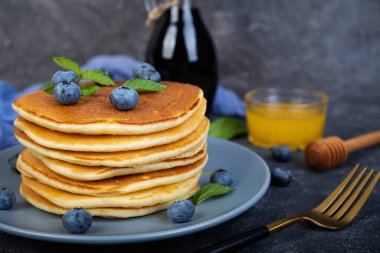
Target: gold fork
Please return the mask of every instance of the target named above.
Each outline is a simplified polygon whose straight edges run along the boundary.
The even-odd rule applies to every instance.
[[[380,173],[373,169],[362,179],[367,170],[367,167],[361,170],[359,174],[353,179],[351,185],[349,183],[360,166],[358,163],[351,171],[348,175],[334,191],[321,203],[316,207],[308,212],[286,217],[255,229],[243,233],[202,249],[196,252],[204,252],[211,253],[232,251],[232,250],[243,247],[260,240],[291,225],[304,221],[309,221],[321,227],[329,229],[341,229],[347,226],[357,215],[373,190],[380,177]]]

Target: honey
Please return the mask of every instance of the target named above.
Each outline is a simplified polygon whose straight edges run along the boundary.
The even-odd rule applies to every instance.
[[[325,123],[328,97],[322,93],[306,89],[282,90],[271,88],[273,89],[259,89],[248,92],[246,96],[247,108],[247,125],[250,142],[257,147],[270,148],[275,146],[284,145],[290,147],[292,150],[303,149],[311,142],[322,137]]]

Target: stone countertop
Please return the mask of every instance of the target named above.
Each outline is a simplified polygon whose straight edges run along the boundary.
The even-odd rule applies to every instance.
[[[230,0],[198,1],[203,12],[204,19],[215,41],[219,59],[220,81],[242,95],[245,91],[254,87],[294,85],[320,89],[330,96],[331,102],[326,125],[326,136],[337,135],[344,139],[360,134],[380,129],[379,106],[380,60],[379,1],[343,1],[261,1],[239,0],[238,4],[232,5]],[[145,44],[149,34],[143,27],[146,13],[140,0],[116,0],[111,4],[103,0],[61,1],[42,0],[38,1],[8,1],[0,1],[0,52],[2,57],[0,72],[2,78],[17,84],[18,89],[28,84],[45,80],[55,71],[56,65],[48,63],[53,55],[65,55],[83,63],[90,57],[101,53],[116,54],[121,53],[144,59]],[[380,146],[354,153],[344,165],[324,173],[315,173],[306,168],[300,153],[287,165],[294,170],[295,179],[288,188],[270,187],[264,198],[247,211],[234,219],[216,227],[187,236],[156,242],[128,245],[102,246],[86,246],[62,244],[31,240],[0,233],[0,252],[95,252],[99,250],[105,252],[187,252],[285,216],[310,209],[322,200],[342,179],[357,162],[380,169]],[[359,215],[349,227],[340,231],[327,231],[306,223],[295,225],[241,251],[242,252],[377,252],[380,247],[380,209],[378,185]],[[270,166],[274,166],[268,151],[253,148],[258,153],[267,161]],[[234,140],[251,148],[253,147],[243,138]],[[41,41],[45,44],[41,51]],[[91,45],[87,44],[90,37]]]
[[[370,165],[378,165],[380,161],[380,147],[358,152],[350,156],[349,160],[344,165],[324,173],[311,172],[304,164],[302,152],[298,152],[292,161],[285,165],[292,168],[295,174],[295,180],[286,188],[271,186],[266,194],[257,204],[241,215],[223,224],[207,230],[189,235],[172,239],[138,244],[98,246],[74,245],[46,242],[22,238],[0,232],[0,252],[4,253],[9,252],[79,252],[83,253],[90,252],[191,252],[198,248],[202,247],[225,238],[289,215],[308,210],[315,206],[331,192],[357,162]],[[330,231],[319,228],[306,222],[292,226],[238,252],[376,252],[380,245],[380,235],[378,231],[380,227],[380,219],[379,186],[377,186],[368,201],[352,224],[345,229],[338,231]],[[244,137],[234,141],[251,148],[265,159],[270,167],[278,165],[271,159],[269,151],[252,147]]]
[[[289,215],[309,210],[322,201],[339,183],[357,162],[379,169],[380,159],[380,146],[352,153],[347,162],[342,166],[323,173],[314,172],[308,169],[304,163],[302,152],[298,152],[287,166],[293,169],[296,178],[289,186],[284,188],[270,186],[269,190],[259,202],[247,211],[234,219],[211,229],[185,236],[167,240],[136,244],[124,245],[92,246],[63,244],[32,240],[0,233],[0,252],[34,252],[38,253],[63,252],[96,252],[100,250],[104,252],[190,252],[225,238]],[[298,224],[288,228],[240,251],[241,252],[369,252],[377,252],[380,247],[380,201],[380,188],[378,184],[373,193],[353,223],[343,230],[337,231],[326,230],[307,223]],[[378,117],[378,103],[371,99],[357,99],[355,89],[348,90],[344,100],[331,99],[326,125],[325,136],[337,135],[345,139],[379,129],[380,123],[380,117]],[[233,140],[250,148],[263,157],[270,167],[278,165],[272,161],[269,151],[252,147],[245,137]]]

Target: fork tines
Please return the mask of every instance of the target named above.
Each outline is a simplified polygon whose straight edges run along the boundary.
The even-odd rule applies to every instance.
[[[323,214],[340,221],[347,223],[347,224],[354,219],[366,201],[373,190],[380,177],[380,173],[372,169],[367,174],[367,167],[362,168],[355,178],[353,178],[355,174],[360,168],[360,164],[357,164],[351,171],[349,174],[335,190],[317,207],[315,209]]]

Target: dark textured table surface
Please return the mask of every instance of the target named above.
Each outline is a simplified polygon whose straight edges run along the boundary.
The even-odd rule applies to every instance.
[[[379,105],[380,35],[379,29],[380,5],[378,0],[357,1],[353,0],[325,0],[321,1],[305,0],[283,1],[220,0],[216,1],[198,1],[205,21],[215,41],[219,60],[220,80],[224,85],[237,91],[241,96],[246,90],[260,86],[305,86],[319,89],[327,93],[331,99],[325,135],[337,135],[345,138],[380,129]],[[127,54],[144,60],[145,45],[150,33],[142,28],[146,14],[141,0],[116,0],[112,1],[92,0],[50,0],[28,1],[22,0],[1,0],[0,7],[0,76],[22,88],[32,83],[47,80],[57,68],[50,61],[51,56],[61,55],[73,58],[82,64],[91,56],[104,53],[111,54]],[[288,166],[294,170],[296,178],[287,189],[270,187],[263,199],[250,209],[235,219],[211,229],[183,237],[162,241],[131,245],[104,246],[86,246],[51,243],[26,239],[0,233],[0,252],[115,252],[190,252],[195,249],[285,216],[309,209],[321,201],[341,180],[357,162],[380,169],[380,146],[354,153],[344,165],[325,173],[314,173],[304,165],[301,152]],[[241,251],[250,252],[380,252],[380,216],[379,185],[374,192],[354,222],[342,231],[326,231],[306,223],[293,226]],[[271,166],[275,166],[266,150],[255,149]],[[235,141],[251,147],[244,138]]]
[[[320,202],[345,176],[357,162],[378,168],[380,163],[380,146],[354,153],[344,165],[324,173],[318,173],[310,171],[303,162],[303,153],[299,152],[293,160],[286,165],[294,170],[295,179],[288,187],[282,188],[271,186],[263,199],[243,214],[232,220],[216,227],[190,235],[167,240],[138,244],[105,246],[96,246],[74,245],[45,242],[26,239],[6,234],[0,232],[0,252],[100,252],[189,252],[232,235],[238,234],[249,229],[272,221],[276,219],[310,209]],[[241,250],[243,252],[378,252],[380,247],[380,218],[379,185],[374,192],[358,216],[350,226],[343,230],[337,231],[330,231],[318,228],[307,223],[295,225],[251,246]],[[364,112],[345,128],[353,135],[365,132],[366,127],[365,123],[369,115]],[[330,133],[338,133],[337,129],[344,127],[347,123],[344,115],[334,118],[331,114],[326,131]],[[271,160],[269,151],[253,148],[259,154],[266,160],[270,167],[277,165]],[[252,148],[248,141],[244,138],[234,140]],[[348,113],[354,108],[346,107]]]

